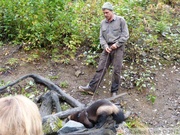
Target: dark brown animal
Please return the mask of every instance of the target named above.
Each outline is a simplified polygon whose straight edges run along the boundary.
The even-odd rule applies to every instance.
[[[114,120],[115,120],[117,124],[118,124],[124,121],[125,120],[124,113],[114,104],[107,100],[98,100],[89,106],[88,108],[81,111],[79,111],[69,116],[69,119],[82,123],[85,127],[90,128],[94,127],[95,126],[97,128],[101,128],[105,123],[108,116],[112,115]]]

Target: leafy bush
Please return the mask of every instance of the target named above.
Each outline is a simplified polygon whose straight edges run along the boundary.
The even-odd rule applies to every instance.
[[[30,0],[1,0],[0,3],[1,6],[0,11],[0,40],[4,42],[12,42],[15,44],[23,43],[24,50],[30,50],[34,48],[47,48],[47,50],[57,50],[56,53],[52,53],[52,60],[58,63],[60,58],[66,58],[61,62],[68,64],[70,59],[66,57],[74,58],[78,49],[84,47],[88,49],[82,51],[88,51],[87,59],[86,63],[97,65],[92,56],[96,56],[96,53],[101,50],[99,46],[99,34],[100,22],[103,18],[101,7],[105,0],[78,0],[74,1],[68,0],[38,0],[34,1]],[[113,3],[116,14],[123,16],[126,20],[129,28],[130,38],[126,46],[125,59],[124,64],[132,67],[129,72],[127,67],[122,75],[128,78],[124,78],[126,82],[131,81],[134,77],[133,85],[141,89],[148,88],[149,84],[153,83],[151,78],[153,78],[153,71],[160,66],[173,63],[176,64],[180,63],[179,59],[180,57],[179,53],[180,49],[179,44],[180,40],[179,29],[180,23],[177,12],[179,11],[175,5],[179,2],[172,0],[162,0],[158,2],[154,0],[141,0],[137,1],[121,0],[109,0]]]
[[[2,0],[1,3],[2,7],[1,12],[2,12],[0,20],[1,22],[1,32],[2,34],[0,36],[1,40],[8,39],[8,41],[12,41],[16,43],[19,43],[24,42],[29,46],[24,48],[26,49],[30,49],[40,47],[46,47],[50,46],[57,45],[63,46],[67,39],[65,38],[71,38],[71,35],[76,31],[73,27],[72,22],[75,18],[74,14],[72,10],[68,5],[70,1],[52,0],[54,1],[46,0],[42,0],[44,1],[39,0],[35,1],[27,0],[11,0],[5,1],[7,0]]]

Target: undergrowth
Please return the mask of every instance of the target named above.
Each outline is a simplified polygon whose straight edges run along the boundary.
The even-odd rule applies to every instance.
[[[51,59],[56,63],[60,63],[69,64],[70,60],[75,58],[78,50],[82,51],[80,55],[86,57],[85,64],[90,65],[91,64],[95,66],[97,65],[97,56],[100,51],[102,51],[99,45],[99,35],[100,21],[104,18],[102,12],[101,7],[105,0],[78,0],[74,1],[68,0],[52,0],[54,1],[46,0],[38,0],[34,1],[30,0],[1,0],[0,3],[1,6],[0,11],[0,47],[5,43],[9,43],[17,45],[21,44],[25,51],[37,50],[27,59],[25,61],[30,62],[43,59],[39,58],[44,56],[44,54],[51,55]],[[155,73],[159,68],[162,69],[167,65],[178,65],[180,62],[180,45],[179,47],[180,39],[180,22],[178,1],[172,0],[162,0],[158,1],[154,0],[143,0],[139,1],[127,0],[108,0],[114,4],[114,10],[117,15],[123,16],[126,20],[129,28],[130,38],[127,43],[124,61],[124,69],[122,73],[123,81],[122,86],[128,88],[132,88],[136,87],[140,91],[149,89],[150,94],[149,98],[154,96],[150,93],[155,90],[155,86],[154,81]],[[12,59],[5,64],[12,65],[17,65],[18,60]],[[3,67],[0,71],[6,70]],[[82,50],[83,47],[87,49]]]

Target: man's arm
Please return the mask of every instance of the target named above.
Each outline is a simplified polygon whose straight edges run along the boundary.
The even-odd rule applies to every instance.
[[[108,45],[106,41],[103,36],[102,31],[102,23],[101,21],[100,32],[100,43],[102,48],[105,49],[109,46]]]
[[[128,27],[124,18],[122,18],[121,21],[121,33],[120,38],[116,41],[115,45],[118,47],[119,47],[125,43],[129,38],[129,34]]]
[[[106,49],[106,52],[110,53],[112,51],[111,47],[110,49],[102,34],[102,29],[100,29],[100,42],[101,46],[105,51]]]

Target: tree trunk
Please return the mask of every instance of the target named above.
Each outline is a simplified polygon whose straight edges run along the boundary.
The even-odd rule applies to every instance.
[[[50,91],[46,93],[41,97],[42,102],[40,108],[39,108],[41,116],[42,117],[52,114],[53,107],[52,104],[53,101],[51,97],[51,92]]]

